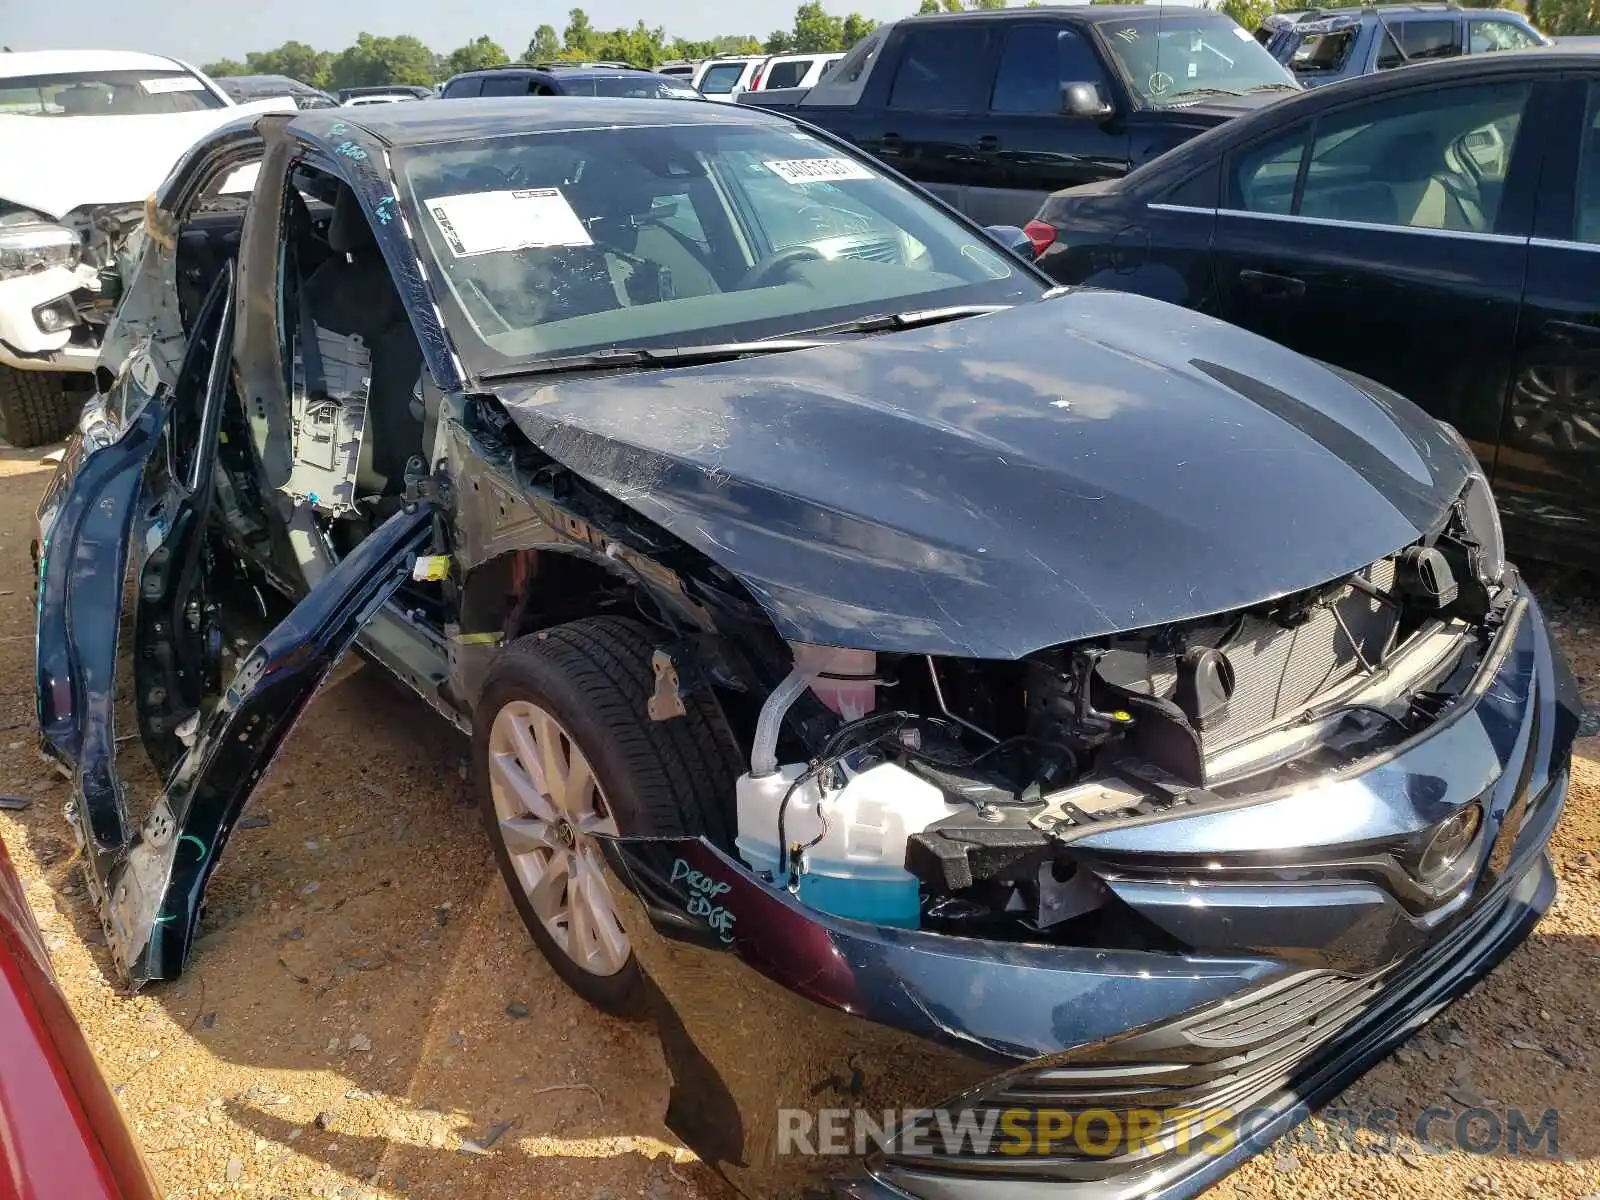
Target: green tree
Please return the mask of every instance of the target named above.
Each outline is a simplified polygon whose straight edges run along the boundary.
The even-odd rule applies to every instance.
[[[555,60],[561,52],[561,43],[559,35],[553,26],[548,24],[541,24],[536,30],[524,53],[524,60],[528,62],[545,62]]]
[[[327,87],[332,58],[329,53],[316,50],[304,42],[290,41],[273,50],[246,54],[246,63],[249,73],[283,75],[317,87]]]
[[[1277,9],[1277,5],[1271,0],[1222,0],[1218,6],[1219,10],[1236,21],[1241,26],[1247,30],[1253,31],[1259,27],[1263,21]]]
[[[984,10],[996,10],[1005,8],[1008,0],[968,0],[968,8],[975,11]]]
[[[819,0],[808,0],[797,7],[793,29],[793,51],[801,53],[829,52],[841,49],[843,44],[843,18],[828,14]]]
[[[590,35],[589,42],[593,57],[610,61],[623,61],[640,68],[651,68],[668,58],[665,28],[648,28],[641,20],[631,29],[619,29]]]
[[[943,11],[938,0],[922,0],[917,11],[917,15],[924,15],[935,14]]]
[[[845,16],[842,27],[842,43],[839,49],[847,49],[873,32],[880,25],[877,20],[865,17],[858,13],[853,12]]]
[[[725,35],[712,40],[711,45],[711,53],[720,56],[753,55],[762,52],[761,42],[752,35]]]
[[[362,31],[355,43],[332,58],[329,85],[336,88],[392,84],[429,85],[436,81],[433,55],[420,40],[411,36],[377,37]]]
[[[1530,20],[1545,33],[1557,36],[1589,35],[1600,34],[1600,4],[1593,0],[1528,0],[1528,15]]]
[[[509,58],[504,49],[486,35],[481,35],[466,44],[452,51],[445,60],[443,73],[450,75],[502,65],[508,62]]]
[[[788,54],[795,50],[794,37],[791,31],[785,30],[775,30],[768,37],[762,47],[767,54]]]
[[[593,57],[590,47],[594,34],[589,16],[580,8],[575,8],[569,11],[569,21],[563,33],[563,53],[569,57]]]
[[[214,78],[221,78],[242,75],[250,73],[245,64],[236,60],[228,59],[221,59],[201,66],[202,73]]]

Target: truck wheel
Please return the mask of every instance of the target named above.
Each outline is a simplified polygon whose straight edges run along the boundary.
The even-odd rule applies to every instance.
[[[514,902],[537,947],[563,980],[591,1004],[616,1016],[639,1016],[644,1008],[644,981],[612,902],[595,834],[654,836],[704,835],[726,848],[739,758],[722,712],[711,695],[697,692],[686,703],[687,715],[659,723],[645,709],[654,685],[648,627],[633,620],[603,617],[580,620],[516,640],[505,647],[490,667],[474,718],[474,776],[485,824]]]
[[[82,411],[81,398],[62,389],[60,375],[50,372],[23,371],[0,365],[0,437],[15,448],[31,448],[60,440],[73,430]]]

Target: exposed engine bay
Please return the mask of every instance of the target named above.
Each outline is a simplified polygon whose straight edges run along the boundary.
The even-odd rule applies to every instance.
[[[1072,937],[1070,921],[1093,918],[1108,898],[1092,874],[1077,869],[1071,843],[1107,823],[1157,819],[1209,805],[1238,804],[1336,774],[1430,728],[1466,693],[1507,612],[1515,587],[1481,582],[1499,571],[1471,533],[1474,486],[1469,487],[1443,527],[1431,536],[1340,580],[1241,611],[1058,647],[1010,663],[797,647],[795,672],[769,699],[756,733],[751,772],[739,781],[739,852],[753,868],[815,908],[868,921],[1003,937]],[[776,764],[769,730],[802,686],[841,719],[807,763]]]

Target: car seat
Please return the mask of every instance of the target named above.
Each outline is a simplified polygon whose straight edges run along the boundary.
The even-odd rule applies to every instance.
[[[595,162],[584,172],[579,202],[592,220],[589,229],[597,244],[617,257],[608,262],[620,303],[627,305],[680,297],[714,294],[723,290],[693,241],[664,224],[665,209],[658,214],[656,203],[665,182],[648,172],[627,165]],[[673,195],[683,192],[685,184],[668,184]]]
[[[344,336],[359,335],[371,355],[371,374],[363,445],[356,476],[357,495],[377,495],[400,490],[407,460],[422,450],[423,415],[413,410],[414,391],[422,366],[421,349],[370,226],[353,191],[340,185],[326,237],[332,256],[315,269],[303,285],[314,324]]]
[[[91,115],[104,114],[110,111],[110,95],[104,88],[84,85],[75,85],[56,92],[54,99],[65,114],[76,115]]]

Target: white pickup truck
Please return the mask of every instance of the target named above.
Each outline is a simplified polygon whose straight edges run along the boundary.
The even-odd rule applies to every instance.
[[[0,436],[16,447],[53,442],[70,430],[89,391],[103,332],[120,296],[125,243],[141,228],[144,201],[194,141],[247,111],[293,109],[293,100],[269,100],[238,106],[212,81],[187,64],[161,56],[129,52],[78,50],[0,53]],[[247,191],[253,180],[243,173],[226,186]]]

